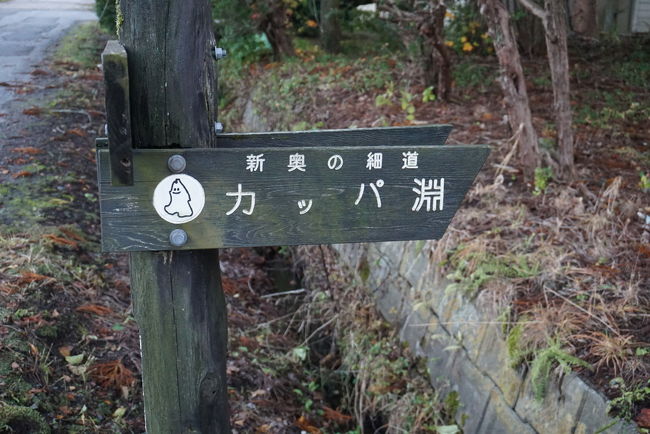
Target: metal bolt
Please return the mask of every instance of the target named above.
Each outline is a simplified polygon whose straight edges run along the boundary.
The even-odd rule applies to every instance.
[[[215,60],[219,60],[225,58],[227,55],[227,50],[219,47],[215,47],[214,49],[213,56]]]
[[[108,136],[108,124],[105,124],[104,127],[104,132],[105,136]]]
[[[215,122],[214,129],[215,127],[215,132],[216,134],[220,134],[223,133],[224,129],[224,127],[222,123],[220,122]]]
[[[188,240],[188,236],[186,232],[184,230],[180,229],[175,229],[173,230],[172,230],[169,236],[170,243],[171,245],[176,247],[180,247],[186,244]]]
[[[169,157],[168,162],[168,167],[171,172],[175,173],[179,173],[185,170],[186,166],[186,161],[184,157],[180,155],[176,154]]]

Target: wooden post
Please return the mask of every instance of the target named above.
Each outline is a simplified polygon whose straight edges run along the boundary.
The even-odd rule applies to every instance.
[[[134,312],[140,328],[147,433],[229,433],[226,370],[227,326],[225,301],[221,287],[218,250],[132,253],[130,258]],[[214,123],[216,118],[216,80],[211,52],[214,42],[211,13],[208,0],[140,0],[119,2],[123,19],[120,38],[127,51],[130,87],[132,143],[135,148],[215,147]]]

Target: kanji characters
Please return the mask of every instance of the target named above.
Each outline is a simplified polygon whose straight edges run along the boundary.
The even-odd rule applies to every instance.
[[[289,155],[289,163],[287,167],[289,168],[288,171],[291,172],[296,170],[300,171],[305,172],[306,167],[305,160],[305,154],[296,153]]]
[[[415,151],[408,151],[402,153],[403,159],[402,157],[403,164],[401,168],[402,169],[418,169],[418,153]]]
[[[368,170],[377,169],[381,169],[383,164],[383,154],[380,152],[370,152],[367,156],[367,162],[366,167]]]
[[[412,211],[418,211],[418,213],[424,204],[427,212],[432,211],[443,210],[444,198],[444,178],[436,179],[435,180],[422,178],[417,180],[417,178],[413,180],[418,187],[413,187],[412,191],[418,195],[412,207]]]
[[[246,170],[253,172],[263,172],[265,159],[263,158],[264,154],[251,154],[247,155],[246,160]]]

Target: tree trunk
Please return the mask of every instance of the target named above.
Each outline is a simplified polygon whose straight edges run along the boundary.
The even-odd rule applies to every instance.
[[[509,12],[500,0],[479,0],[481,14],[485,17],[500,65],[500,74],[499,81],[503,91],[508,113],[508,120],[513,133],[518,134],[518,158],[526,179],[532,179],[535,169],[539,163],[538,138],[532,123],[532,119],[523,70],[517,45],[510,19]]]
[[[557,0],[545,0],[543,9],[532,0],[519,0],[522,5],[532,13],[540,18],[544,27],[554,98],[554,108],[557,132],[558,154],[560,169],[563,175],[570,177],[574,176],[574,147],[572,127],[572,112],[570,102],[570,83],[567,38],[567,16],[563,1]]]
[[[577,33],[584,36],[593,37],[597,36],[598,32],[597,22],[596,3],[594,0],[570,0],[570,12],[572,29]]]
[[[294,56],[294,51],[293,42],[288,32],[288,21],[284,4],[281,0],[273,0],[268,11],[267,11],[259,24],[259,29],[265,33],[273,50],[275,59],[279,60],[284,58]]]
[[[321,30],[321,39],[323,48],[328,52],[333,53],[338,53],[341,49],[341,31],[338,18],[340,0],[321,0],[320,20]]]
[[[134,313],[140,328],[145,409],[147,432],[154,434],[194,432],[209,433],[229,433],[226,369],[227,331],[226,307],[221,285],[217,250],[133,253],[130,257]],[[214,147],[216,142],[213,126],[216,119],[216,80],[211,52],[214,43],[209,0],[139,0],[121,2],[121,11],[124,18],[120,36],[128,54],[133,145],[137,148]]]
[[[452,78],[452,74],[451,55],[449,49],[444,42],[444,21],[446,10],[445,3],[439,2],[431,6],[429,14],[420,26],[419,32],[423,39],[422,43],[423,65],[423,74],[426,86],[436,86],[436,94],[440,99],[445,101],[449,100],[451,94]]]
[[[564,6],[564,2],[556,0],[545,0],[545,5],[548,15],[547,25],[545,27],[545,36],[547,44],[547,51],[551,73],[554,98],[554,109],[556,118],[560,167],[564,175],[573,176],[574,168],[574,148],[572,126],[572,112],[570,102],[570,82],[567,37],[566,12]]]

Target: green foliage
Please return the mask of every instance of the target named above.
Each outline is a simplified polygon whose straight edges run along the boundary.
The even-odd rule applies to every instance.
[[[116,11],[117,7],[117,2],[120,0],[95,0],[95,8],[99,23],[102,28],[108,32],[115,35],[117,31],[117,15]]]
[[[617,397],[611,400],[609,404],[610,411],[615,411],[619,416],[628,421],[630,421],[635,415],[637,406],[650,399],[650,380],[647,380],[646,384],[633,387],[626,385],[623,379],[618,377],[609,382],[612,387],[620,390],[620,396]]]
[[[646,121],[650,116],[650,107],[644,99],[640,99],[636,93],[617,90],[613,92],[598,92],[596,91],[586,95],[586,101],[577,108],[576,113],[576,122],[590,125],[596,128],[611,129],[623,122],[627,124],[642,123]]]
[[[531,363],[530,371],[531,379],[534,395],[537,400],[542,400],[545,396],[549,381],[551,370],[554,366],[559,365],[560,369],[565,373],[570,373],[572,366],[581,366],[587,368],[592,368],[588,363],[568,353],[561,348],[561,343],[557,340],[551,340],[546,348],[536,351],[534,360]]]
[[[100,54],[105,44],[106,35],[99,27],[96,23],[86,23],[77,27],[63,38],[56,49],[54,56],[56,60],[61,62],[78,64],[82,68],[93,68],[97,65]]]
[[[450,6],[445,19],[445,30],[446,44],[459,54],[464,54],[471,53],[485,55],[493,52],[493,47],[490,38],[487,33],[487,28],[475,2],[453,2]]]
[[[493,68],[489,66],[476,63],[475,61],[464,60],[460,62],[453,68],[452,73],[453,78],[456,88],[469,90],[474,89],[478,90],[480,92],[486,92],[494,81],[496,74]]]
[[[526,255],[513,255],[495,256],[484,251],[468,251],[467,246],[461,244],[450,258],[450,262],[455,270],[446,277],[454,282],[445,289],[449,292],[458,290],[470,295],[475,295],[482,286],[493,279],[502,278],[530,278],[539,274],[539,265],[535,263],[530,263]]]
[[[415,113],[416,109],[413,103],[414,95],[409,92],[403,89],[400,93],[400,105],[402,109],[406,115],[406,120],[411,121],[415,119]]]
[[[549,182],[553,177],[553,172],[551,167],[536,167],[534,173],[534,186],[533,195],[538,196],[546,192]]]
[[[35,410],[29,407],[6,405],[0,403],[0,432],[4,433],[19,432],[38,434],[48,434],[50,430],[44,418]]]
[[[518,322],[508,333],[506,339],[506,345],[511,365],[513,368],[518,366],[525,361],[531,351],[525,348],[522,344],[522,336],[524,332],[524,327],[522,322]]]
[[[436,95],[434,91],[434,86],[430,86],[426,88],[425,88],[423,92],[422,93],[422,102],[424,103],[431,102],[435,101],[436,97]]]
[[[639,186],[643,192],[650,192],[650,177],[647,173],[643,172],[640,172],[639,175],[640,179],[639,184]]]

